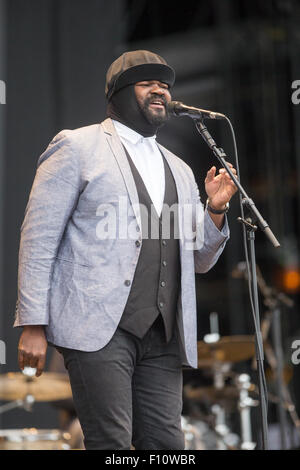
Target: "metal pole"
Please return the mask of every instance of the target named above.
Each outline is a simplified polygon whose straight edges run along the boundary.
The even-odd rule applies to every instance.
[[[5,128],[6,94],[6,0],[0,0],[0,331],[1,351],[0,363],[5,365],[6,359],[6,352],[3,329],[3,312],[4,308],[3,293],[3,236],[4,218],[3,213],[4,209],[3,205],[4,197],[4,189],[3,185],[4,181],[4,166],[5,144]],[[2,420],[0,416],[0,428],[1,426]]]
[[[283,353],[282,349],[281,328],[281,313],[278,307],[273,310],[272,326],[275,354],[277,360],[276,375],[276,381],[278,398],[279,400],[277,406],[278,415],[280,427],[281,445],[281,449],[285,450],[287,448],[287,444],[286,440],[288,427],[287,424],[287,420],[286,411],[284,407],[284,403],[285,399],[284,395],[283,370]]]
[[[0,333],[0,339],[3,340],[2,336],[3,332],[3,325],[2,321],[3,317],[3,270],[3,230],[4,224],[3,215],[4,209],[3,205],[4,195],[4,166],[5,144],[5,128],[6,106],[6,0],[0,0]]]
[[[262,431],[262,446],[263,450],[268,450],[268,432],[267,409],[267,397],[266,393],[264,377],[263,354],[263,350],[261,333],[260,330],[255,338],[256,342],[256,351],[257,367],[259,378],[258,382],[260,395],[260,406]],[[259,306],[258,297],[257,282],[256,267],[255,244],[255,232],[252,230],[248,231],[250,246],[251,271],[252,283],[252,290],[256,320],[257,325],[260,325]]]

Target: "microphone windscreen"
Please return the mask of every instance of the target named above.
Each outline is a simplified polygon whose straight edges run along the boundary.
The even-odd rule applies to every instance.
[[[169,114],[169,115],[174,116],[178,116],[177,111],[178,107],[183,103],[181,103],[177,101],[172,101],[167,104],[167,110]]]

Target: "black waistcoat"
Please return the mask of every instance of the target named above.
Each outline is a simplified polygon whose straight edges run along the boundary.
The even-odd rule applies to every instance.
[[[130,292],[119,326],[141,339],[161,313],[165,327],[166,341],[170,340],[172,336],[177,312],[177,303],[180,286],[180,258],[178,228],[178,199],[175,181],[168,165],[163,155],[165,178],[165,184],[164,207],[159,218],[143,180],[125,148],[125,150],[135,182],[139,199],[142,228],[142,243],[139,249],[141,250]],[[174,204],[173,210],[167,210]]]

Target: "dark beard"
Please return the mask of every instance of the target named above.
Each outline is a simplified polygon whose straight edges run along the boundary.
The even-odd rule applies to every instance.
[[[108,103],[106,115],[111,118],[117,120],[145,137],[154,136],[157,132],[158,126],[149,122],[139,104],[134,89],[134,84],[125,87],[116,92]]]
[[[142,112],[149,123],[157,127],[161,127],[169,118],[167,111],[167,103],[166,99],[162,96],[157,95],[157,98],[162,99],[165,105],[165,111],[161,110],[162,111],[155,114],[150,111],[149,106],[154,100],[155,102],[155,97],[153,96],[145,100],[145,102],[141,106],[138,102],[138,104]]]

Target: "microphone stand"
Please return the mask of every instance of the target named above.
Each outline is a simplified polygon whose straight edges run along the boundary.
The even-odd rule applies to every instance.
[[[244,219],[239,216],[238,220],[243,223],[246,230],[248,239],[250,246],[251,274],[251,288],[253,299],[254,318],[255,328],[255,348],[258,374],[259,396],[262,433],[262,449],[268,450],[268,433],[267,410],[267,392],[263,365],[264,359],[262,337],[260,329],[259,307],[256,270],[255,245],[255,232],[257,229],[256,222],[275,248],[281,246],[267,223],[263,218],[253,202],[249,197],[239,181],[232,172],[226,161],[226,155],[223,149],[217,147],[216,143],[205,126],[202,119],[198,119],[194,118],[193,120],[198,131],[221,164],[226,170],[235,184],[239,191],[245,198],[241,201],[249,210],[252,215],[252,219],[250,218]]]
[[[278,400],[277,403],[277,413],[279,420],[281,443],[281,449],[287,449],[287,432],[288,426],[286,409],[295,413],[295,408],[290,398],[288,388],[285,384],[283,375],[284,369],[283,349],[281,333],[281,315],[280,304],[284,305],[288,308],[292,308],[294,306],[294,302],[289,297],[273,288],[269,287],[264,280],[259,268],[257,268],[258,285],[264,297],[264,303],[270,310],[272,317],[272,329],[275,354],[275,361],[269,362],[275,376]],[[299,418],[293,420],[297,430],[299,432]]]

